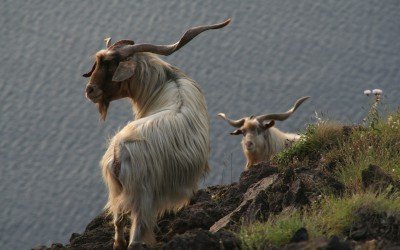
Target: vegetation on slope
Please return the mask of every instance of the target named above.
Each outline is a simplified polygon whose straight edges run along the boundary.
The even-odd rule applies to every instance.
[[[345,192],[341,194],[333,194],[327,190],[322,190],[320,199],[312,204],[299,209],[295,208],[270,216],[266,222],[243,226],[238,234],[245,249],[272,246],[278,247],[289,243],[294,233],[301,228],[306,228],[310,239],[335,236],[357,238],[357,234],[365,233],[363,223],[374,223],[374,220],[378,220],[376,227],[386,226],[385,231],[390,231],[390,226],[384,225],[400,221],[400,194],[399,185],[388,184],[380,186],[379,182],[384,180],[376,180],[377,185],[368,186],[363,180],[363,176],[369,168],[378,167],[388,179],[397,184],[399,183],[400,169],[400,110],[383,118],[379,116],[378,107],[380,100],[380,95],[372,105],[368,115],[364,120],[364,124],[359,126],[345,126],[328,121],[320,121],[314,125],[309,125],[301,140],[292,147],[285,150],[274,157],[273,162],[278,165],[280,169],[293,168],[304,166],[321,169],[328,172],[345,186]]]

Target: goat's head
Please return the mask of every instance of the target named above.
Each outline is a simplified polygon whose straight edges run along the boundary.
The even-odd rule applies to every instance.
[[[132,41],[128,40],[119,41],[112,45],[111,38],[105,39],[107,48],[96,53],[95,62],[90,72],[82,76],[90,78],[86,88],[86,97],[93,102],[97,103],[101,117],[104,121],[106,116],[108,107],[111,101],[130,96],[127,87],[124,81],[131,79],[134,75],[136,66],[136,62],[132,58],[135,53],[144,52],[148,52],[166,56],[171,54],[178,50],[189,42],[195,37],[206,30],[215,29],[219,29],[229,24],[231,19],[228,19],[221,23],[195,27],[187,30],[180,40],[174,44],[166,45],[136,44]]]
[[[266,115],[245,117],[237,120],[228,119],[224,113],[219,113],[218,116],[222,118],[228,122],[232,126],[238,128],[229,134],[236,135],[243,134],[242,145],[243,149],[246,155],[251,154],[255,154],[260,151],[265,152],[267,146],[266,141],[269,135],[268,130],[275,125],[275,121],[281,121],[285,120],[290,117],[293,113],[303,102],[309,98],[308,95],[307,97],[303,97],[297,100],[293,107],[285,113],[267,114]]]

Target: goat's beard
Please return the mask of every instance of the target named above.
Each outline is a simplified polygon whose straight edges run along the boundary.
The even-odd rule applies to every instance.
[[[100,101],[98,104],[97,104],[100,115],[100,119],[103,121],[105,121],[106,118],[109,105],[110,102],[105,100]]]

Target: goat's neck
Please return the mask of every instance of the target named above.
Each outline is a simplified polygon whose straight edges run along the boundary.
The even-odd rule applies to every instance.
[[[265,153],[264,153],[263,149],[256,149],[256,151],[251,153],[247,152],[245,152],[245,153],[247,160],[246,169],[247,169],[252,165],[257,164],[264,161],[268,161],[269,159]]]
[[[298,140],[299,136],[299,135],[291,133],[285,133],[281,131],[277,128],[272,126],[269,130],[270,136],[271,148],[272,154],[275,154],[290,146],[294,141]]]
[[[136,119],[142,118],[160,111],[163,107],[158,101],[163,92],[166,83],[171,80],[171,76],[174,70],[170,65],[151,53],[139,53],[132,58],[137,63],[135,74],[129,81],[129,96],[132,100],[132,105],[133,111],[136,115]]]
[[[161,93],[161,89],[159,88],[154,91],[151,95],[147,95],[146,99],[145,97],[137,98],[132,98],[132,109],[135,114],[136,119],[139,119],[150,115],[157,112],[158,111],[156,107],[154,100],[158,98],[160,91]]]

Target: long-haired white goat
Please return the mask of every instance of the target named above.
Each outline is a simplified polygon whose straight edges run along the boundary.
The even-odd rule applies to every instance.
[[[298,100],[292,108],[285,113],[269,114],[258,116],[245,117],[237,120],[229,120],[224,113],[219,113],[218,115],[234,127],[239,128],[229,134],[236,135],[243,134],[242,145],[243,151],[247,159],[246,170],[251,166],[260,162],[267,161],[275,154],[281,151],[285,148],[289,146],[300,138],[299,134],[285,133],[274,127],[275,123],[275,120],[280,121],[286,120],[303,102],[310,97],[303,97]]]
[[[188,30],[177,43],[170,45],[137,44],[129,40],[123,40],[111,45],[110,39],[106,39],[107,49],[97,52],[95,63],[91,71],[83,76],[91,78],[86,87],[86,97],[97,104],[102,120],[106,118],[108,106],[111,101],[123,98],[131,98],[136,120],[129,123],[112,138],[106,152],[101,161],[102,174],[109,190],[109,196],[106,208],[114,216],[115,234],[114,249],[126,249],[123,233],[123,214],[130,214],[132,225],[130,233],[129,247],[138,242],[155,243],[153,230],[157,216],[168,210],[177,210],[186,204],[197,188],[198,183],[202,176],[209,171],[208,160],[210,147],[209,138],[209,119],[204,95],[197,84],[178,69],[163,61],[153,54],[168,55],[179,49],[203,31],[222,28],[230,22],[230,18],[222,23],[196,27]]]

